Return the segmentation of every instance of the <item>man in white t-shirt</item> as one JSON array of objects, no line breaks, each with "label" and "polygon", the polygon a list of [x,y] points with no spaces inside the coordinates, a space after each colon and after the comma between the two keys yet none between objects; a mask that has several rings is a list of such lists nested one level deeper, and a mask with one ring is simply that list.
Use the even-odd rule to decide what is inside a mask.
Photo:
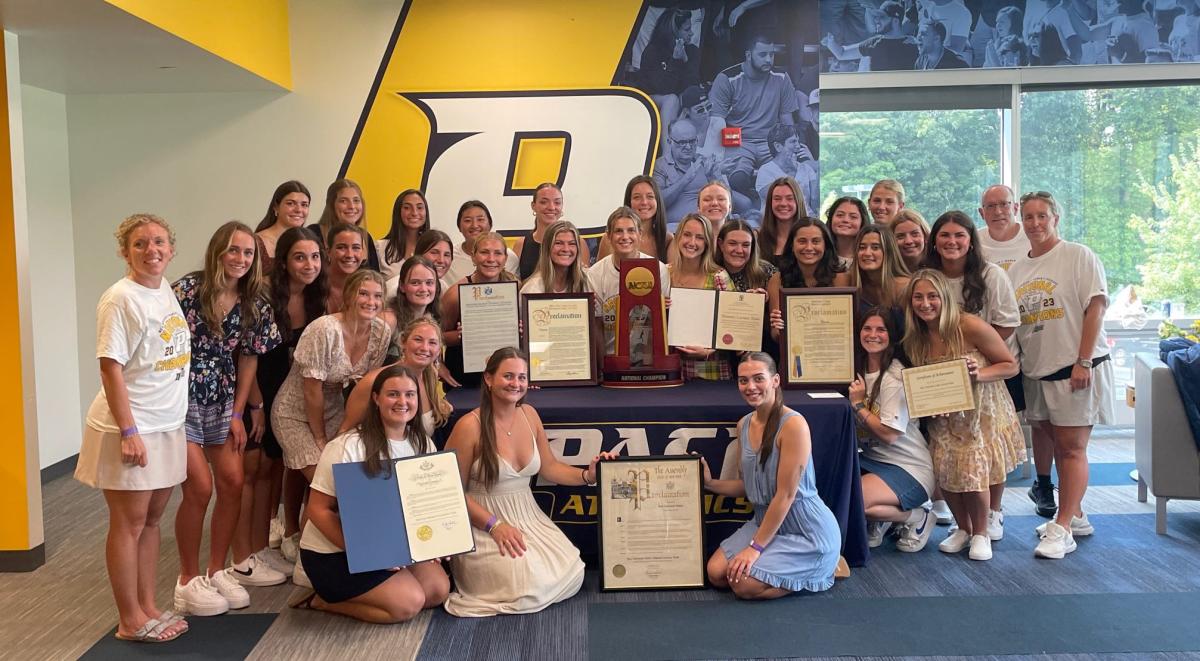
[{"label": "man in white t-shirt", "polygon": [[925,6],[925,10],[930,20],[940,23],[946,28],[944,47],[962,56],[967,52],[968,38],[972,23],[972,15],[961,0],[933,0]]},{"label": "man in white t-shirt", "polygon": [[986,230],[978,234],[981,252],[985,260],[996,264],[1007,271],[1014,262],[1027,257],[1030,250],[1030,244],[1018,219],[1019,206],[1012,189],[1005,185],[997,184],[986,189],[981,199],[981,204],[978,213],[986,225]]}]

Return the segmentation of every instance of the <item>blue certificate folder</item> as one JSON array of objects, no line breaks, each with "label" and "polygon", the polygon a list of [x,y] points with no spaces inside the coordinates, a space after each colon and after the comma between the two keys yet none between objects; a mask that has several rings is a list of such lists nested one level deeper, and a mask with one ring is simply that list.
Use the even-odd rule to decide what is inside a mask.
[{"label": "blue certificate folder", "polygon": [[[415,563],[410,550],[400,494],[396,481],[396,471],[392,470],[373,476],[368,476],[363,462],[334,464],[333,469],[340,518],[346,545],[349,570],[353,573],[407,566]],[[419,455],[394,462],[418,460],[431,455]]]}]

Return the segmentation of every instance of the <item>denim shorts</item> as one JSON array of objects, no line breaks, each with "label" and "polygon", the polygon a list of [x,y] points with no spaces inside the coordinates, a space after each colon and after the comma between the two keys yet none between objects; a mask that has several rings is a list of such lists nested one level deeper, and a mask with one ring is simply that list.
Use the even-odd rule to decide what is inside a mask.
[{"label": "denim shorts", "polygon": [[862,474],[872,474],[878,477],[895,493],[899,500],[899,509],[907,511],[917,508],[929,500],[930,496],[919,482],[900,467],[866,458],[860,457],[860,469]]}]

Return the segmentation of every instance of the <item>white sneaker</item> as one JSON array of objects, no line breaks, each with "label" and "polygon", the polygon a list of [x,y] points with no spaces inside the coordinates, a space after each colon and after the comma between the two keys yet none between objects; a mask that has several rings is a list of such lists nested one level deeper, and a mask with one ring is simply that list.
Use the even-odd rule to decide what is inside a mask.
[{"label": "white sneaker", "polygon": [[290,577],[294,569],[294,563],[288,562],[278,549],[264,548],[256,553],[261,564],[264,563],[282,574],[286,577]]},{"label": "white sneaker", "polygon": [[228,569],[215,573],[209,580],[211,584],[228,603],[230,609],[239,609],[248,607],[250,603],[250,597],[244,587],[233,578]]},{"label": "white sneaker", "polygon": [[882,544],[884,536],[891,527],[893,523],[886,521],[873,521],[868,523],[868,544],[869,548],[877,548]]},{"label": "white sneaker", "polygon": [[921,551],[927,545],[936,524],[936,519],[931,510],[923,509],[923,518],[916,522],[906,524],[903,528],[901,538],[895,543],[898,551],[912,553]]},{"label": "white sneaker", "polygon": [[308,578],[301,562],[299,560],[295,563],[292,577],[292,581],[294,584],[305,588],[312,589],[312,585]]},{"label": "white sneaker", "polygon": [[991,541],[1001,541],[1004,535],[1004,530],[1003,525],[1004,517],[1003,512],[989,509],[987,528],[987,535]]},{"label": "white sneaker", "polygon": [[975,535],[971,537],[970,544],[969,557],[971,560],[984,561],[992,559],[991,541],[987,535]]},{"label": "white sneaker", "polygon": [[1046,526],[1044,535],[1035,549],[1035,557],[1055,559],[1061,559],[1067,554],[1076,550],[1077,546],[1070,531],[1053,521],[1049,521]]},{"label": "white sneaker", "polygon": [[269,530],[269,540],[268,547],[274,549],[278,549],[283,541],[284,535],[284,526],[282,520],[277,517],[271,519]]},{"label": "white sneaker", "polygon": [[[1076,537],[1089,536],[1094,534],[1094,527],[1088,519],[1086,513],[1083,513],[1082,517],[1072,517],[1070,523],[1070,529],[1072,537]],[[1039,537],[1044,537],[1048,522],[1037,526],[1035,530]]]},{"label": "white sneaker", "polygon": [[258,558],[257,554],[252,554],[243,562],[232,566],[227,570],[230,576],[242,585],[257,586],[269,586],[281,584],[287,580],[286,576]]},{"label": "white sneaker", "polygon": [[966,548],[970,540],[970,535],[961,529],[957,529],[939,544],[939,550],[946,553],[957,553]]},{"label": "white sneaker", "polygon": [[284,557],[289,562],[294,563],[298,561],[298,545],[300,534],[298,533],[291,536],[283,538],[280,547],[280,551]]},{"label": "white sneaker", "polygon": [[954,523],[954,517],[949,508],[946,500],[937,500],[932,502],[932,509],[936,517],[937,525],[949,525]]},{"label": "white sneaker", "polygon": [[174,590],[174,609],[177,613],[201,616],[212,616],[219,615],[228,611],[230,606],[226,598],[219,593],[206,576],[195,576],[186,585],[180,585],[177,580]]}]

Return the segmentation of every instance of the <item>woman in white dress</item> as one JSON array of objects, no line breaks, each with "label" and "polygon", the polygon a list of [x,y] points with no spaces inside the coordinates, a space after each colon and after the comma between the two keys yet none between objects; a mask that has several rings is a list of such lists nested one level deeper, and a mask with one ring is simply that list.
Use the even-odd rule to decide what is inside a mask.
[{"label": "woman in white dress", "polygon": [[460,618],[536,612],[573,596],[582,585],[585,570],[578,551],[541,509],[530,491],[530,477],[537,475],[557,484],[579,486],[596,484],[596,462],[613,456],[602,452],[586,468],[564,465],[554,457],[538,413],[524,401],[528,388],[528,362],[515,348],[501,348],[491,355],[484,371],[480,407],[458,421],[445,448],[456,451],[473,529],[476,551],[451,559],[456,588],[444,605],[447,612]]}]

